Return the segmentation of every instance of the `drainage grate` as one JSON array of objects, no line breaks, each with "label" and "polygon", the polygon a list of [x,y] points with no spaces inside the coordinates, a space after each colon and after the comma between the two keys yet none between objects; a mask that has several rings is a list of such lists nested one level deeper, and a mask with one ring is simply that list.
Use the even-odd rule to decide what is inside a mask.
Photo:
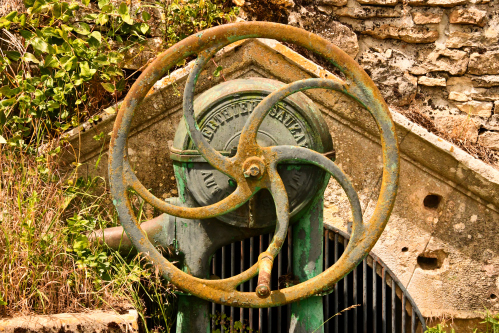
[{"label": "drainage grate", "polygon": [[[323,297],[324,317],[327,321],[324,325],[324,332],[352,332],[356,333],[379,332],[422,333],[426,329],[425,322],[414,302],[401,283],[378,257],[371,253],[358,266],[336,285],[332,293]],[[222,332],[238,332],[241,324],[256,331],[278,333],[289,332],[290,306],[262,309],[244,309],[212,304],[212,332],[218,329]],[[238,274],[256,262],[258,255],[266,249],[273,235],[265,235],[248,239],[225,246],[217,251],[212,260],[212,274],[218,277],[225,278]],[[329,267],[341,256],[348,241],[349,235],[330,226],[325,226],[324,257],[324,267]],[[292,267],[292,249],[289,245],[293,233],[289,230],[287,239],[275,263],[272,278],[272,289],[282,288],[291,277]],[[254,291],[256,286],[256,277],[238,287],[243,291]],[[356,304],[360,305],[335,316],[340,311]]]}]

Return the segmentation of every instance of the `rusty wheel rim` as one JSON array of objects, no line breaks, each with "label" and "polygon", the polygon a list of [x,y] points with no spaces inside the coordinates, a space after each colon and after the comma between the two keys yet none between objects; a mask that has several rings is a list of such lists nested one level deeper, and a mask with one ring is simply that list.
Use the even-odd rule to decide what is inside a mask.
[{"label": "rusty wheel rim", "polygon": [[[333,285],[356,266],[372,248],[385,227],[394,204],[398,184],[399,162],[398,146],[394,125],[387,106],[378,90],[370,78],[352,58],[331,43],[316,35],[294,27],[268,22],[246,22],[215,27],[198,33],[187,38],[165,51],[144,71],[128,93],[117,115],[110,144],[109,174],[111,182],[111,191],[121,222],[133,244],[154,264],[158,266],[164,277],[183,290],[201,298],[218,303],[238,307],[267,307],[284,305],[331,289]],[[219,154],[203,138],[194,119],[192,104],[193,100],[193,89],[199,73],[208,59],[219,49],[238,40],[258,37],[274,39],[292,43],[306,48],[326,58],[344,74],[345,80],[335,79],[312,79],[300,81],[287,85],[266,97],[253,112],[244,128],[236,156],[230,159]],[[189,78],[184,95],[184,116],[191,138],[201,153],[212,166],[236,180],[238,187],[230,196],[215,204],[204,207],[189,208],[174,206],[159,199],[147,191],[134,175],[127,160],[126,145],[134,110],[142,101],[155,82],[167,74],[169,69],[183,59],[194,54],[199,54],[198,60]],[[339,91],[353,98],[371,113],[379,128],[383,153],[383,172],[381,190],[374,213],[368,223],[363,222],[357,195],[348,179],[334,163],[318,153],[301,147],[279,146],[266,148],[257,146],[254,137],[259,125],[272,105],[294,92],[313,88],[321,88]],[[134,188],[139,195],[155,207],[168,214],[185,218],[200,219],[218,216],[238,208],[263,187],[270,189],[276,202],[278,220],[276,232],[278,236],[256,264],[241,274],[224,280],[206,280],[194,277],[181,271],[160,254],[150,242],[133,215],[127,193],[128,188]],[[238,285],[250,279],[265,268],[264,261],[276,255],[282,245],[279,237],[285,236],[289,215],[286,193],[276,169],[277,163],[288,160],[298,160],[316,165],[333,175],[346,191],[352,206],[355,228],[350,241],[343,255],[334,265],[315,277],[297,285],[271,292],[263,297],[254,292],[241,292],[236,290]],[[259,179],[251,178],[251,170],[242,168],[251,157],[263,159],[263,167],[257,163],[263,174]],[[250,178],[244,175],[249,172]]]}]

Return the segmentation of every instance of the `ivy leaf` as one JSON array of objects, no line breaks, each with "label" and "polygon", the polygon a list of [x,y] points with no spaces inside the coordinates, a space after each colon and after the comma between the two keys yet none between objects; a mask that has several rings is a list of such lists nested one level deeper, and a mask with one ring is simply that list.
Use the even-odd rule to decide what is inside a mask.
[{"label": "ivy leaf", "polygon": [[89,66],[88,62],[84,61],[86,62],[81,62],[80,65],[79,63],[81,72],[80,74],[82,77],[90,79],[96,73],[96,69],[90,69]]},{"label": "ivy leaf", "polygon": [[105,25],[108,21],[109,18],[107,14],[101,13],[100,13],[97,18],[96,22],[101,25]]},{"label": "ivy leaf", "polygon": [[59,18],[62,14],[62,10],[61,5],[60,3],[56,3],[53,5],[52,12],[52,13],[55,18]]},{"label": "ivy leaf", "polygon": [[109,4],[110,0],[99,0],[98,3],[98,7],[101,9],[105,6]]},{"label": "ivy leaf", "polygon": [[71,56],[73,57],[65,57],[61,58],[61,63],[66,71],[70,71],[73,67],[76,62],[77,58],[76,56]]},{"label": "ivy leaf", "polygon": [[79,26],[73,26],[75,32],[82,35],[86,35],[90,34],[90,28],[88,24],[83,22],[80,22]]},{"label": "ivy leaf", "polygon": [[146,34],[150,28],[148,24],[144,23],[141,23],[140,26],[140,31],[144,34]]},{"label": "ivy leaf", "polygon": [[82,3],[86,6],[88,6],[90,2],[90,0],[82,0]]},{"label": "ivy leaf", "polygon": [[15,19],[17,15],[17,11],[13,11],[11,12],[7,15],[4,18],[12,23],[14,19]]},{"label": "ivy leaf", "polygon": [[31,41],[31,45],[36,49],[44,53],[48,53],[49,51],[49,45],[43,40],[40,38],[36,37]]},{"label": "ivy leaf", "polygon": [[105,90],[111,93],[114,93],[115,89],[114,85],[110,83],[101,83],[101,84]]},{"label": "ivy leaf", "polygon": [[0,105],[3,107],[8,107],[14,105],[14,104],[16,101],[16,99],[14,98],[10,98],[12,99],[8,99],[0,101]]},{"label": "ivy leaf", "polygon": [[29,38],[30,40],[33,35],[30,31],[25,30],[21,30],[20,32],[21,36],[28,40]]},{"label": "ivy leaf", "polygon": [[53,100],[50,100],[47,104],[47,106],[48,108],[53,110],[59,108],[60,106],[60,104]]},{"label": "ivy leaf", "polygon": [[128,8],[126,4],[127,3],[122,2],[119,7],[118,10],[118,14],[120,14],[120,16],[127,15],[128,13]]},{"label": "ivy leaf", "polygon": [[121,79],[116,85],[116,90],[119,91],[123,91],[125,89],[126,81],[123,79]]},{"label": "ivy leaf", "polygon": [[97,40],[99,43],[100,45],[102,37],[100,32],[98,31],[93,31],[89,36]]},{"label": "ivy leaf", "polygon": [[21,55],[19,52],[15,51],[7,51],[5,52],[8,58],[14,61],[18,61],[20,59]]},{"label": "ivy leaf", "polygon": [[23,60],[27,62],[32,62],[34,63],[39,64],[40,62],[34,55],[28,52],[26,52],[23,57]]},{"label": "ivy leaf", "polygon": [[145,22],[149,20],[151,17],[149,13],[145,11],[142,12],[142,17]]},{"label": "ivy leaf", "polygon": [[73,249],[76,251],[81,252],[88,248],[89,244],[89,242],[88,238],[84,235],[77,236],[73,244]]},{"label": "ivy leaf", "polygon": [[42,7],[45,3],[45,1],[41,0],[35,0],[33,4],[31,10],[32,8],[31,13],[33,13],[31,14],[40,12]]},{"label": "ivy leaf", "polygon": [[107,5],[103,7],[102,6],[101,12],[104,13],[108,13],[112,12],[113,8],[113,6],[111,5]]},{"label": "ivy leaf", "polygon": [[98,55],[94,60],[94,62],[102,66],[105,66],[110,64],[110,63],[107,56],[105,55]]},{"label": "ivy leaf", "polygon": [[[0,125],[3,126],[6,122],[6,116],[4,112],[2,111],[0,111]],[[0,143],[6,143],[6,142],[2,142],[2,138],[3,140],[4,141],[6,140],[4,138],[0,136]]]},{"label": "ivy leaf", "polygon": [[[6,139],[2,136],[0,134],[0,144],[5,144],[7,143]],[[4,301],[2,300],[4,299],[0,299],[0,305],[6,305],[8,304]],[[2,113],[3,115],[3,112]]]},{"label": "ivy leaf", "polygon": [[130,25],[133,25],[133,21],[130,16],[129,14],[129,10],[126,4],[125,3],[121,3],[118,9],[118,12],[124,22]]},{"label": "ivy leaf", "polygon": [[213,71],[213,76],[216,77],[220,76],[221,72],[223,69],[223,67],[222,66],[218,66],[214,72]]},{"label": "ivy leaf", "polygon": [[9,98],[12,96],[12,88],[11,90],[9,86],[2,86],[4,87],[0,88],[0,94]]},{"label": "ivy leaf", "polygon": [[56,79],[61,78],[65,76],[66,72],[65,70],[61,70],[57,71],[54,77]]},{"label": "ivy leaf", "polygon": [[0,89],[0,94],[1,94],[6,97],[9,98],[16,95],[20,92],[21,88],[19,87],[18,87],[14,89],[10,89],[10,87],[9,86],[5,86],[1,88]]},{"label": "ivy leaf", "polygon": [[58,58],[52,55],[47,55],[44,60],[45,66],[43,67],[48,68],[55,68],[59,66]]}]

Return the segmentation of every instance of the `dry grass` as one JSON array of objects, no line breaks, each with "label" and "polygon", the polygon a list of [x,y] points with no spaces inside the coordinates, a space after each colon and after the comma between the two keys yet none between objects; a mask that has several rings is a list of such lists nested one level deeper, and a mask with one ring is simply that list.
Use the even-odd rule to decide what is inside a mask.
[{"label": "dry grass", "polygon": [[498,153],[486,147],[485,147],[479,143],[468,140],[466,133],[469,123],[465,122],[456,124],[456,127],[450,132],[446,132],[437,127],[432,119],[414,107],[411,107],[407,109],[398,108],[397,111],[413,122],[421,126],[430,132],[454,144],[476,158],[494,166],[498,166],[499,158]]},{"label": "dry grass", "polygon": [[[0,316],[6,316],[71,312],[80,312],[90,308],[116,308],[131,307],[130,294],[126,280],[118,278],[112,281],[106,281],[100,273],[91,266],[91,255],[101,253],[102,249],[93,248],[89,245],[88,251],[80,255],[71,250],[76,239],[83,229],[81,225],[69,229],[67,216],[83,216],[88,220],[88,213],[93,214],[100,219],[113,217],[99,215],[98,206],[100,197],[88,195],[84,201],[78,191],[68,191],[68,188],[50,167],[51,163],[29,155],[10,151],[3,146],[0,157],[0,265],[2,273],[0,283]],[[98,261],[113,263],[103,256]],[[124,278],[129,273],[124,271]],[[117,273],[111,272],[116,278]],[[83,209],[79,211],[74,208]]]},{"label": "dry grass", "polygon": [[12,11],[16,11],[21,12],[25,11],[25,8],[23,0],[0,0],[0,17],[4,16]]}]

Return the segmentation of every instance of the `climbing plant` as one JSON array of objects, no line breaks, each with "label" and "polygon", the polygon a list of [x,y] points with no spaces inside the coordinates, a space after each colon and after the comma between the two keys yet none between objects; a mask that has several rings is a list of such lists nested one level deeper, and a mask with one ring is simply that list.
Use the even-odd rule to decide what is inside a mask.
[{"label": "climbing plant", "polygon": [[173,1],[131,4],[106,0],[91,1],[84,0],[80,3],[57,0],[25,0],[26,12],[12,12],[0,19],[0,27],[3,31],[0,59],[0,134],[11,146],[25,146],[31,142],[52,138],[90,118],[103,108],[117,101],[127,90],[134,76],[122,69],[125,53],[132,48],[137,48],[139,52],[147,50],[146,41],[153,33],[163,36],[161,45],[155,48],[156,52],[173,44],[198,30],[233,20],[237,11],[233,8],[225,9],[222,3],[207,0]]}]

